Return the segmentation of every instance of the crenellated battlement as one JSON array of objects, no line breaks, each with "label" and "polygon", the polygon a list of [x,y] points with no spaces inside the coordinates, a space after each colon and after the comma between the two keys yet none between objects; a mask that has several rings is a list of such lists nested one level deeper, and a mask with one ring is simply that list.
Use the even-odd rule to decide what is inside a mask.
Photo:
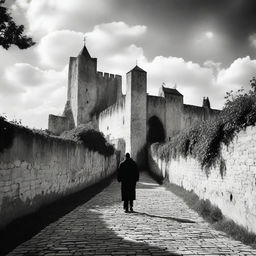
[{"label": "crenellated battlement", "polygon": [[117,79],[121,79],[121,75],[116,74],[112,74],[105,72],[97,71],[97,78],[104,79],[114,79],[112,80]]}]

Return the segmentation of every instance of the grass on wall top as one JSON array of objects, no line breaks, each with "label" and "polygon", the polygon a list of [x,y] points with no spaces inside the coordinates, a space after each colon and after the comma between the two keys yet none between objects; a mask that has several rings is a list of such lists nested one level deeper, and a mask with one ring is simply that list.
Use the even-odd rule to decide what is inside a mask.
[{"label": "grass on wall top", "polygon": [[110,156],[114,154],[115,150],[113,145],[107,142],[105,138],[103,133],[95,130],[91,124],[89,124],[85,125],[79,126],[70,131],[67,131],[62,134],[61,135],[62,138],[70,139],[79,143],[79,142],[83,143],[84,146],[90,150],[99,152],[99,153],[104,155],[106,156]]},{"label": "grass on wall top", "polygon": [[17,133],[21,133],[31,138],[36,137],[40,137],[46,140],[57,141],[61,143],[83,143],[84,147],[90,150],[98,152],[105,156],[110,156],[114,154],[115,150],[113,146],[107,142],[103,134],[91,128],[86,127],[84,128],[74,129],[68,132],[66,132],[64,136],[56,136],[50,135],[47,131],[32,129],[23,126],[19,123],[15,122],[8,122],[4,116],[0,116],[0,153],[12,146],[13,140]]},{"label": "grass on wall top", "polygon": [[221,142],[228,146],[235,134],[248,126],[255,125],[256,121],[256,80],[254,77],[251,81],[251,89],[248,93],[242,89],[235,92],[228,92],[226,98],[226,102],[224,108],[216,118],[198,123],[191,127],[184,130],[174,137],[172,138],[170,142],[162,144],[161,143],[157,143],[152,146],[154,152],[157,152],[161,159],[167,160],[171,158],[176,158],[179,156],[185,157],[190,156],[197,159],[200,163],[202,168],[207,169],[216,165],[217,162],[221,164],[222,158],[220,153],[221,149]]}]

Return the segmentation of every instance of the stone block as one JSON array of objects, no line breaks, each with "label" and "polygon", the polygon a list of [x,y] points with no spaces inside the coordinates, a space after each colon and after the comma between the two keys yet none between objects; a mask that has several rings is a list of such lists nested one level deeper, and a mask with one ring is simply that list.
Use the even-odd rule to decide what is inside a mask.
[{"label": "stone block", "polygon": [[24,161],[21,163],[21,168],[26,169],[27,169],[28,165],[28,163]]},{"label": "stone block", "polygon": [[8,163],[7,169],[11,169],[15,167],[16,166],[12,163]]},{"label": "stone block", "polygon": [[14,163],[15,167],[20,167],[21,165],[21,161],[19,160],[15,160]]}]

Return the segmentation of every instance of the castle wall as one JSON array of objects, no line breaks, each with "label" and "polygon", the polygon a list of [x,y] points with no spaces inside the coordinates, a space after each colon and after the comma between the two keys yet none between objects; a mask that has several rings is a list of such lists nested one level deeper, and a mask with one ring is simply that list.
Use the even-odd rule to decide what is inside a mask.
[{"label": "castle wall", "polygon": [[96,106],[94,110],[94,114],[98,114],[108,107],[116,103],[118,99],[120,99],[122,95],[122,78],[120,75],[116,75],[107,73],[97,72],[97,76],[96,80],[97,86],[97,99]]},{"label": "castle wall", "polygon": [[166,126],[165,113],[166,111],[165,98],[157,96],[155,96],[147,95],[147,122],[151,117],[156,116],[159,118],[163,125],[166,130]]},{"label": "castle wall", "polygon": [[165,99],[166,99],[166,139],[169,139],[176,134],[182,129],[182,125],[183,107],[183,97],[181,96],[171,95],[167,95]]},{"label": "castle wall", "polygon": [[77,109],[78,99],[78,59],[74,57],[70,57],[69,66],[68,85],[68,91],[67,100],[71,101],[70,102],[73,115],[75,124],[77,127],[77,117],[78,113]]},{"label": "castle wall", "polygon": [[48,124],[48,130],[54,134],[55,135],[59,135],[63,132],[67,130],[73,129],[72,124],[67,117],[63,116],[49,115]]},{"label": "castle wall", "polygon": [[13,136],[14,138],[10,148],[6,148],[3,152],[0,152],[0,229],[11,221],[26,214],[33,212],[43,205],[48,204],[64,196],[83,189],[100,181],[111,174],[116,170],[118,163],[118,155],[114,155],[107,157],[96,152],[90,151],[81,144],[77,144],[74,142],[39,134],[24,128],[15,129]]},{"label": "castle wall", "polygon": [[118,102],[104,110],[105,111],[101,112],[98,119],[99,131],[103,132],[103,133],[109,142],[113,143],[117,149],[121,151],[121,155],[124,155],[125,151],[125,136],[126,138],[125,132],[127,132],[125,124],[125,96],[124,96],[120,98]]},{"label": "castle wall", "polygon": [[189,127],[198,122],[212,118],[217,115],[218,115],[220,111],[219,110],[215,110],[204,107],[189,105],[184,104],[183,116],[182,121],[182,129]]},{"label": "castle wall", "polygon": [[189,127],[199,121],[203,121],[204,120],[208,117],[209,109],[202,107],[197,106],[189,105],[184,104],[184,110],[182,122],[182,127],[183,129]]},{"label": "castle wall", "polygon": [[176,160],[172,159],[166,160],[161,160],[157,153],[151,149],[149,159],[150,169],[159,176],[166,177],[170,182],[182,187],[189,191],[193,190],[200,198],[210,200],[212,204],[217,205],[221,210],[224,215],[233,220],[238,224],[243,226],[252,232],[256,233],[256,182],[256,127],[247,127],[246,130],[239,132],[232,142],[227,148],[223,143],[221,153],[225,164],[222,177],[220,173],[220,166],[212,167],[206,175],[205,170],[202,170],[199,163],[196,159],[189,157],[186,158],[180,157]]}]

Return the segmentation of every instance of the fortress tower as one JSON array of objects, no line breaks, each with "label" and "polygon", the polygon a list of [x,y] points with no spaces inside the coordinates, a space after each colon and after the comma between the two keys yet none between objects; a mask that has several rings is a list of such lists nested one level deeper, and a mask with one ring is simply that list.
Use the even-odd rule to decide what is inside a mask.
[{"label": "fortress tower", "polygon": [[97,85],[96,80],[97,74],[97,59],[91,57],[88,51],[85,46],[83,48],[77,57],[70,57],[69,66],[68,90],[67,101],[70,101],[70,103],[74,119],[75,126],[86,123],[90,121],[90,115],[95,107],[96,103],[97,91]]},{"label": "fortress tower", "polygon": [[126,133],[127,131],[126,140],[126,151],[131,153],[131,155],[141,167],[145,161],[145,155],[144,148],[146,145],[147,115],[147,73],[142,69],[136,65],[131,71],[127,73],[126,92],[126,106],[125,110],[126,116]]},{"label": "fortress tower", "polygon": [[64,131],[69,130],[80,125],[85,124],[97,118],[99,113],[116,102],[122,95],[122,81],[121,76],[97,71],[97,58],[92,58],[85,45],[77,57],[70,57],[69,64],[68,85],[67,98],[67,102],[62,116],[49,115],[48,130],[57,135],[61,134]]}]

